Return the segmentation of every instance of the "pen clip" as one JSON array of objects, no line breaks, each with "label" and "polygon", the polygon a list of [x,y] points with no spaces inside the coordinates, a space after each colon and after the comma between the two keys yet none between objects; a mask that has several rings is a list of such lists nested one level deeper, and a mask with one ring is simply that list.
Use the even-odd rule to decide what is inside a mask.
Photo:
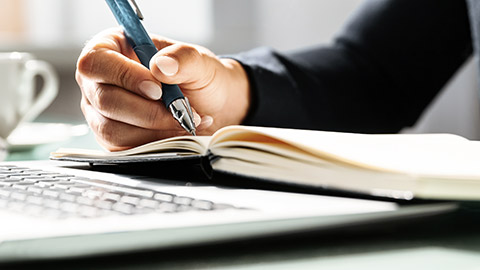
[{"label": "pen clip", "polygon": [[139,19],[142,20],[144,19],[144,17],[139,7],[135,1],[136,0],[129,0],[129,2],[134,10],[135,10],[135,12]]}]

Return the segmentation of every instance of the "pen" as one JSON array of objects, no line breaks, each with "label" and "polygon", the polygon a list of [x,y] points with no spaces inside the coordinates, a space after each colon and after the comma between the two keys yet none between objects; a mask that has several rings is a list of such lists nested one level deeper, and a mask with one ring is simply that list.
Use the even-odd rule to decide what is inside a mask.
[{"label": "pen", "polygon": [[[145,67],[149,68],[149,64],[152,57],[157,53],[157,49],[142,24],[143,16],[135,0],[106,0],[116,19],[121,26],[128,41],[134,50],[140,61]],[[195,136],[195,124],[193,118],[193,114],[188,99],[184,97],[178,85],[166,84],[162,83],[162,100],[165,105],[170,111],[174,117],[186,131]]]}]

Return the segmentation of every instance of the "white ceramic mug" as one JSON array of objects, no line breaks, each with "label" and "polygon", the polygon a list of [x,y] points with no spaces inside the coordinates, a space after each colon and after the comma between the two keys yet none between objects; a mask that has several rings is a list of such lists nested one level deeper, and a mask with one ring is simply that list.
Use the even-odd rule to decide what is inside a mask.
[{"label": "white ceramic mug", "polygon": [[[44,61],[36,60],[33,55],[28,53],[11,52],[9,53],[0,53],[0,137],[5,139],[20,123],[34,120],[36,117],[50,105],[57,95],[59,82],[57,74],[51,65]],[[39,92],[36,88],[36,76],[40,76],[43,81],[43,85]]]},{"label": "white ceramic mug", "polygon": [[3,161],[7,156],[7,144],[1,137],[0,139],[0,161]]}]

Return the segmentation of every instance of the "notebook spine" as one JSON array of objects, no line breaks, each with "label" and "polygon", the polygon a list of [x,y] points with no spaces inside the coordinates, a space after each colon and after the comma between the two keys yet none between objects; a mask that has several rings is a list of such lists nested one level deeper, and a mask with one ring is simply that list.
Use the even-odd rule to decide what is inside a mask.
[{"label": "notebook spine", "polygon": [[214,178],[213,177],[213,169],[212,164],[216,162],[216,161],[221,157],[214,154],[209,150],[205,156],[201,159],[201,167],[205,175],[210,179]]}]

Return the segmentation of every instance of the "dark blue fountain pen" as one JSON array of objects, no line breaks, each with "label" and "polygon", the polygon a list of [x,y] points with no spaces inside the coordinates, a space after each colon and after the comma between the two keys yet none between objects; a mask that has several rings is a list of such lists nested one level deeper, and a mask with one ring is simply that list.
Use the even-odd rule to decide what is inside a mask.
[{"label": "dark blue fountain pen", "polygon": [[[134,50],[140,61],[145,67],[149,68],[149,64],[152,57],[157,53],[157,49],[142,24],[140,20],[143,20],[143,16],[134,0],[106,0],[116,19],[121,26],[128,41]],[[162,100],[165,105],[171,112],[173,116],[187,132],[195,136],[195,124],[193,118],[193,113],[187,98],[183,96],[182,92],[177,85],[165,84],[162,83]]]}]

